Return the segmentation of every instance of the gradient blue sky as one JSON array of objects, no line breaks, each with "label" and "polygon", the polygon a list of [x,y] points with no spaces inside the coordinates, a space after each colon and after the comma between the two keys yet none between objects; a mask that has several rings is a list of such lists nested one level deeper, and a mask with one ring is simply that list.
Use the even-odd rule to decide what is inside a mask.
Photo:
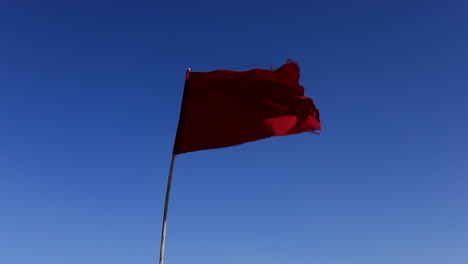
[{"label": "gradient blue sky", "polygon": [[157,263],[165,185],[177,123],[186,67],[198,71],[235,68],[253,64],[260,68],[279,67],[289,58],[297,60],[302,68],[302,83],[321,111],[323,130],[320,136],[305,134],[264,140],[225,149],[203,151],[180,155],[176,163],[169,220],[166,263],[241,264],[267,263],[330,264],[468,264],[468,17],[467,1],[93,1],[4,1],[0,3],[0,263],[10,264]]}]

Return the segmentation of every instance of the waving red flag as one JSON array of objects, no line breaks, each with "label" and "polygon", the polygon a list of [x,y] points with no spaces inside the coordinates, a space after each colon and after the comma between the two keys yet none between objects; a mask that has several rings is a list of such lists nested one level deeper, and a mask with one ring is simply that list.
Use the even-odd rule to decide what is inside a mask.
[{"label": "waving red flag", "polygon": [[286,64],[275,70],[254,69],[240,72],[235,71],[221,70],[209,72],[192,72],[188,75],[185,86],[179,123],[173,153],[178,154],[194,151],[232,146],[274,136],[290,135],[305,132],[312,132],[320,129],[319,113],[311,98],[304,96],[304,88],[299,84],[300,70],[296,62],[289,60]]}]

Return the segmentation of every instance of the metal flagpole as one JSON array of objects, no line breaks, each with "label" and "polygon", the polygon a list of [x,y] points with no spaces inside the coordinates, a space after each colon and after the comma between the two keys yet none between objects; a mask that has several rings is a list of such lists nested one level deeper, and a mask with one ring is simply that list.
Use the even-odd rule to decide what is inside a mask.
[{"label": "metal flagpole", "polygon": [[[166,237],[167,221],[168,211],[170,196],[171,187],[173,175],[174,166],[175,164],[176,154],[173,153],[168,177],[166,193],[165,198],[164,212],[163,216],[162,231],[161,235],[160,252],[159,264],[164,264],[165,247]],[[188,67],[186,74],[186,82],[191,71]],[[182,106],[183,104],[183,99],[182,101]],[[179,123],[180,121],[180,116],[179,118]],[[184,91],[185,93],[185,88]],[[177,136],[176,139],[177,141]]]},{"label": "metal flagpole", "polygon": [[166,194],[165,199],[164,212],[162,228],[161,240],[160,249],[160,255],[159,264],[164,264],[165,243],[166,239],[167,218],[169,201],[170,199],[170,193],[172,181],[174,167],[176,155],[172,153],[172,158],[170,168],[167,184]]}]

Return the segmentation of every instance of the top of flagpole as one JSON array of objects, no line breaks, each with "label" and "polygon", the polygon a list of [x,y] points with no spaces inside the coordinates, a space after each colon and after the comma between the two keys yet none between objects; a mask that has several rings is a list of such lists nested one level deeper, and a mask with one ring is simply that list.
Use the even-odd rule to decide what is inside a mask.
[{"label": "top of flagpole", "polygon": [[188,80],[189,75],[191,71],[191,69],[189,68],[187,68],[186,76],[186,80]]}]

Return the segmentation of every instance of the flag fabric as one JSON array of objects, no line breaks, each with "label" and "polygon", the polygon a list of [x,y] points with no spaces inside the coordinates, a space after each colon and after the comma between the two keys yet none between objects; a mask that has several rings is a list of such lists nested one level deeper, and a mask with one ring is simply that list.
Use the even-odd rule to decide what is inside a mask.
[{"label": "flag fabric", "polygon": [[231,146],[275,136],[290,135],[305,132],[313,132],[320,129],[319,111],[315,106],[311,98],[304,96],[304,88],[299,84],[300,68],[296,62],[289,60],[286,64],[275,70],[254,69],[246,71],[239,71],[219,70],[208,72],[189,72],[186,80],[178,128],[173,153],[178,154],[201,150],[226,147]]}]

